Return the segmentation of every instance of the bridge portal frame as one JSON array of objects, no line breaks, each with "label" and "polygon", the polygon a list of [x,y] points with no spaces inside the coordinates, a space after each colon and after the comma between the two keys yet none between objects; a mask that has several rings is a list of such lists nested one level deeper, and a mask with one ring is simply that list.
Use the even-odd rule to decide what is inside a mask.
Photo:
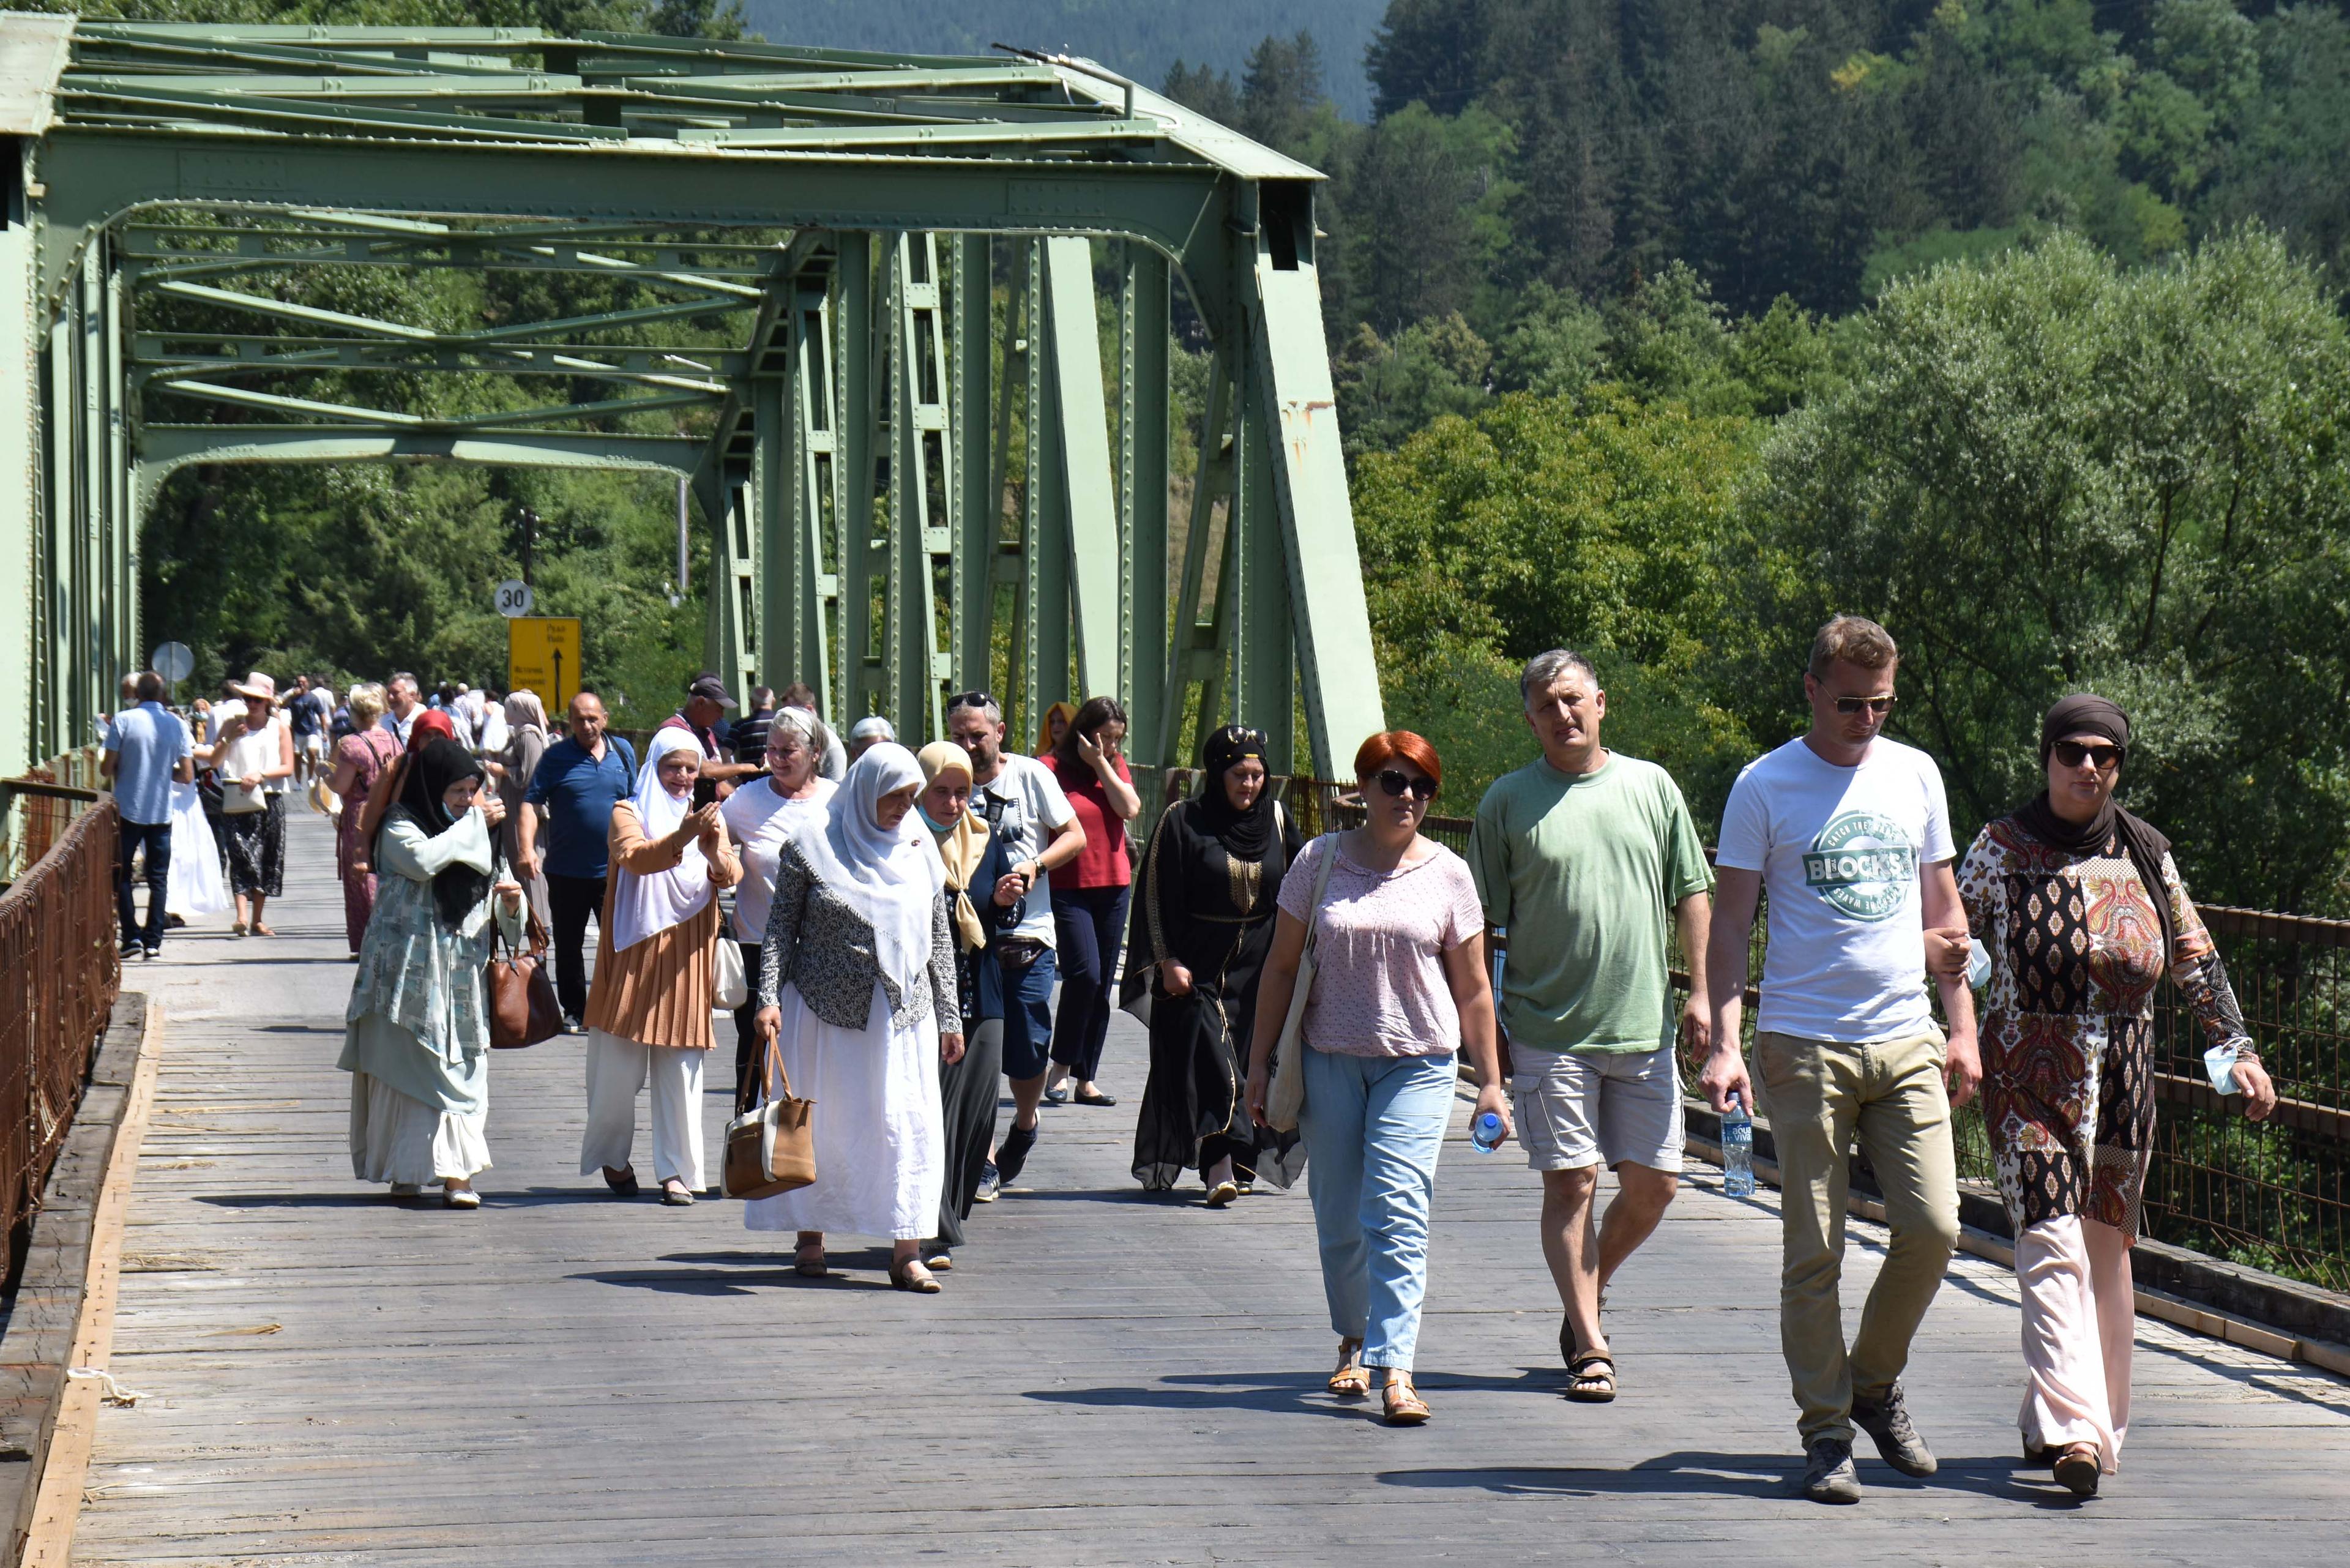
[{"label": "bridge portal frame", "polygon": [[[806,678],[837,722],[878,711],[911,738],[939,733],[946,691],[988,686],[1024,724],[1066,692],[1116,691],[1129,708],[1136,761],[1171,763],[1186,713],[1264,728],[1277,769],[1293,763],[1293,711],[1304,711],[1314,768],[1329,774],[1382,717],[1320,316],[1311,171],[1083,61],[890,56],[601,34],[563,39],[533,30],[177,26],[0,16],[0,334],[29,394],[1,431],[0,566],[29,586],[25,617],[0,617],[0,773],[82,741],[121,670],[140,667],[138,531],[163,482],[191,462],[432,461],[656,470],[685,479],[711,538],[707,655],[739,687]],[[361,265],[512,266],[630,275],[681,296],[663,307],[456,332],[327,310],[235,286],[255,274]],[[303,397],[298,378],[318,369],[520,369],[608,382],[614,396],[458,419]],[[1170,566],[1169,328],[1179,280],[1207,335],[1212,374],[1180,569]],[[745,327],[738,348],[693,355],[688,374],[608,335],[614,326],[730,313]],[[243,327],[177,331],[172,311],[192,304]],[[173,239],[191,213],[216,227],[211,250]],[[1096,277],[1115,279],[1106,364]],[[992,282],[1003,262],[1014,283],[999,325]],[[164,400],[212,420],[151,418]]]}]

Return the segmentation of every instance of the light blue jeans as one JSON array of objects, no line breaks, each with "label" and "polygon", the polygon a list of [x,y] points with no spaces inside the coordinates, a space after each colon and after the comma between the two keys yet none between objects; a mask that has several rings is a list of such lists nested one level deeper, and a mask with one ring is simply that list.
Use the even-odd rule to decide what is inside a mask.
[{"label": "light blue jeans", "polygon": [[1337,1335],[1363,1340],[1361,1361],[1368,1366],[1412,1368],[1427,1278],[1429,1228],[1436,1166],[1453,1101],[1456,1071],[1453,1054],[1392,1058],[1354,1056],[1308,1049],[1304,1058],[1305,1102],[1300,1122],[1331,1324]]}]

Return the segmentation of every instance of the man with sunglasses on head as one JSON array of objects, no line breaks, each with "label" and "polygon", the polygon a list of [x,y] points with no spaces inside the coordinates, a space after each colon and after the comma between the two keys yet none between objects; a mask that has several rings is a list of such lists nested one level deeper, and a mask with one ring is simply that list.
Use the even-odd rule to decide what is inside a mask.
[{"label": "man with sunglasses on head", "polygon": [[[1709,964],[1712,1049],[1700,1085],[1715,1109],[1755,1099],[1738,1041],[1749,936],[1761,891],[1769,892],[1768,938],[1755,1043],[1756,1065],[1776,1146],[1783,1196],[1782,1336],[1807,1456],[1802,1494],[1820,1503],[1857,1503],[1862,1491],[1851,1456],[1854,1427],[1867,1432],[1886,1463],[1913,1478],[1933,1474],[1937,1461],[1908,1419],[1898,1378],[1959,1236],[1951,1108],[1970,1099],[1981,1076],[1971,1000],[1962,971],[1934,971],[1950,1033],[1937,1028],[1928,993],[1927,937],[1964,928],[1944,785],[1931,758],[1879,732],[1894,707],[1898,649],[1881,625],[1839,615],[1818,631],[1804,683],[1813,716],[1808,732],[1747,766],[1730,794],[1718,854],[1719,889]],[[1846,1153],[1856,1133],[1879,1183],[1892,1239],[1849,1351],[1844,1338],[1839,1289],[1848,1181]]]},{"label": "man with sunglasses on head", "polygon": [[[1601,1404],[1616,1397],[1616,1366],[1600,1319],[1600,1296],[1610,1278],[1656,1228],[1676,1192],[1685,1137],[1675,1038],[1701,1052],[1708,1024],[1700,993],[1677,1008],[1669,979],[1670,938],[1675,921],[1701,992],[1712,877],[1680,790],[1661,766],[1607,751],[1599,736],[1607,700],[1587,659],[1556,649],[1533,659],[1521,676],[1523,712],[1543,755],[1495,782],[1480,803],[1467,856],[1487,921],[1510,934],[1499,997],[1519,1137],[1543,1182],[1542,1245],[1565,1311],[1559,1339],[1572,1400]],[[1615,1174],[1618,1190],[1595,1226],[1599,1166]]]},{"label": "man with sunglasses on head", "polygon": [[1003,847],[1013,875],[1022,879],[1024,900],[1021,920],[1012,931],[990,938],[990,950],[1001,971],[1003,993],[1003,1064],[1015,1102],[1014,1120],[983,1172],[978,1200],[989,1200],[1017,1179],[1038,1137],[1038,1111],[1050,1066],[1051,997],[1055,976],[1055,932],[1047,873],[1077,858],[1087,843],[1074,810],[1053,772],[1041,762],[1003,750],[1005,730],[999,705],[984,691],[972,691],[952,697],[947,713],[948,734],[970,758],[973,784],[969,808],[985,819]]}]

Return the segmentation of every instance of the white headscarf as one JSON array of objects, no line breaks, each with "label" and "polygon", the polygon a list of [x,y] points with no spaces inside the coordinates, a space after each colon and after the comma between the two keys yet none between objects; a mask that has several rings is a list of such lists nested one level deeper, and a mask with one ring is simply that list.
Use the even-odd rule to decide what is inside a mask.
[{"label": "white headscarf", "polygon": [[874,929],[878,964],[902,1002],[923,979],[930,961],[935,907],[945,879],[945,867],[918,814],[910,809],[893,831],[878,825],[875,807],[881,796],[923,783],[923,774],[912,753],[893,742],[876,743],[850,768],[824,819],[803,822],[794,837],[815,875]]},{"label": "white headscarf", "polygon": [[[614,948],[616,953],[696,915],[710,899],[712,892],[709,867],[698,840],[689,843],[678,866],[667,871],[644,876],[614,867],[617,884],[613,891]],[[691,809],[691,790],[684,798],[671,795],[660,781],[659,764],[671,752],[689,749],[698,759],[702,755],[699,739],[682,729],[662,729],[654,733],[631,800],[646,838],[656,841],[674,832]]]}]

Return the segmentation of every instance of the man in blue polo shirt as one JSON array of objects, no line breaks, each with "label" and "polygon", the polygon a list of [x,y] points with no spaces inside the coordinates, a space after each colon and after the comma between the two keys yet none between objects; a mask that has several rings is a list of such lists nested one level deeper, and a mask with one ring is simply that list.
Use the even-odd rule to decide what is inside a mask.
[{"label": "man in blue polo shirt", "polygon": [[[172,784],[192,782],[192,742],[186,727],[161,704],[166,687],[161,676],[151,671],[138,676],[135,691],[139,706],[117,712],[107,729],[100,773],[112,781],[120,819],[116,881],[122,955],[158,956],[166,927],[166,894],[171,858]],[[143,931],[137,919],[131,884],[133,863],[142,850],[149,899]]]},{"label": "man in blue polo shirt", "polygon": [[517,870],[525,881],[542,868],[538,839],[543,815],[547,841],[544,860],[556,971],[556,988],[567,1033],[579,1033],[588,995],[583,949],[588,918],[601,919],[608,871],[608,836],[614,805],[632,795],[637,767],[633,751],[623,738],[606,734],[607,715],[598,694],[582,689],[569,705],[567,736],[546,748],[528,784],[517,826]]}]

